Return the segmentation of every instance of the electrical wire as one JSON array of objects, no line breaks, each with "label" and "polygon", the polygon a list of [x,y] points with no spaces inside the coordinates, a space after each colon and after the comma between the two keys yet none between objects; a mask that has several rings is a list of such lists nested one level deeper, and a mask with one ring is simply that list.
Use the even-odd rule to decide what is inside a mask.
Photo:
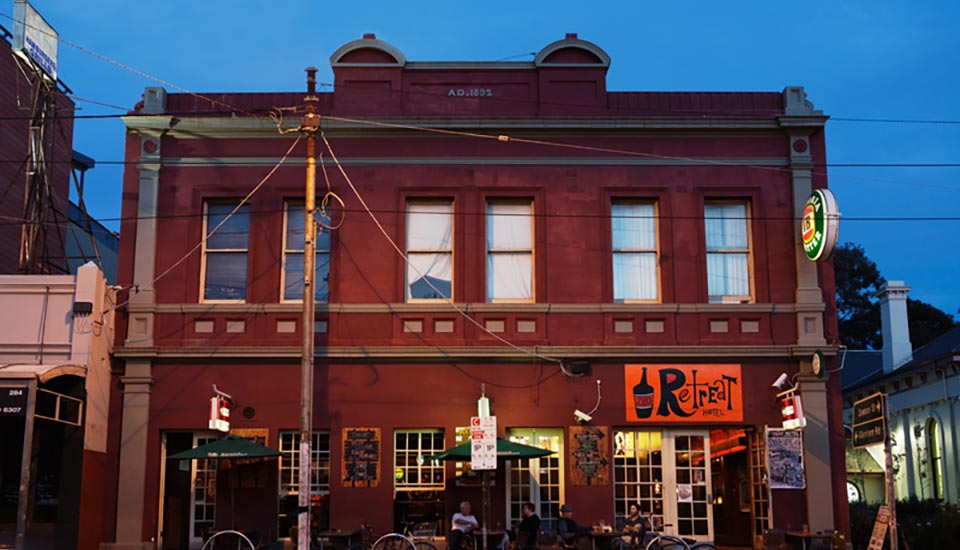
[{"label": "electrical wire", "polygon": [[489,329],[471,316],[442,291],[434,285],[418,267],[410,261],[406,254],[402,251],[380,222],[374,213],[370,210],[363,197],[339,162],[322,129],[319,134],[334,163],[363,208],[397,254],[403,259],[405,263],[417,273],[426,284],[454,310],[473,325],[502,343],[518,351],[535,358],[558,363],[562,365],[562,360],[541,354],[536,351],[515,344]]},{"label": "electrical wire", "polygon": [[157,282],[185,261],[195,252],[203,246],[209,238],[213,235],[254,196],[283,164],[301,140],[301,136],[298,136],[294,141],[280,160],[274,166],[220,222],[208,233],[202,237],[200,241],[175,262],[157,276],[145,287],[139,289],[125,300],[119,303],[111,309],[105,312],[117,310],[130,302],[137,293],[152,289]]},{"label": "electrical wire", "polygon": [[70,41],[54,33],[28,23],[22,20],[18,20],[11,16],[0,12],[0,16],[22,25],[56,40],[61,43],[84,53],[116,66],[133,74],[187,94],[208,102],[212,105],[218,105],[233,111],[253,116],[257,116],[252,113],[207,96],[189,90],[124,64],[79,44]]}]

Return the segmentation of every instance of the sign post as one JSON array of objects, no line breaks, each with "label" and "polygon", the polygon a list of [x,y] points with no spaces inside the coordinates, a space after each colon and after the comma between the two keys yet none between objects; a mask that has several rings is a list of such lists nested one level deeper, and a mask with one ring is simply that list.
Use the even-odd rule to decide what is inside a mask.
[{"label": "sign post", "polygon": [[[890,412],[888,402],[884,393],[876,393],[854,403],[853,412],[853,446],[857,449],[880,444],[884,444],[885,460],[885,472],[887,507],[881,507],[877,517],[878,524],[884,521],[888,524],[891,539],[890,550],[898,550],[898,535],[896,515],[896,499],[894,483],[891,442],[890,434],[888,429]],[[882,546],[884,532],[875,527],[869,548],[874,549],[874,539],[880,537],[878,545]],[[883,510],[888,507],[885,514]]]}]

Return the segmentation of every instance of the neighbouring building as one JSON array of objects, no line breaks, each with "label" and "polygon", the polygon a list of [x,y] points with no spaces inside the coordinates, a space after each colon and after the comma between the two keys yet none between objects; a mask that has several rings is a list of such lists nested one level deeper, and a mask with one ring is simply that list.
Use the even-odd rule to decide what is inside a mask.
[{"label": "neighbouring building", "polygon": [[[907,295],[910,289],[901,281],[887,281],[879,291],[883,340],[882,351],[850,351],[844,363],[843,378],[844,414],[849,424],[854,402],[879,392],[888,395],[896,498],[933,499],[954,504],[960,503],[960,445],[957,416],[960,410],[960,328],[955,328],[915,350],[911,346],[907,313]],[[850,499],[874,503],[885,501],[884,469],[885,459],[882,444],[854,451],[850,449],[847,460],[847,480]]]},{"label": "neighbouring building", "polygon": [[[111,423],[106,536],[109,548],[198,548],[209,533],[229,526],[256,532],[262,542],[288,538],[296,513],[301,330],[316,337],[311,508],[316,528],[355,529],[368,520],[380,534],[412,522],[433,523],[441,536],[461,499],[480,507],[478,478],[464,466],[422,459],[462,442],[484,386],[501,436],[556,451],[552,456],[501,465],[493,477],[491,529],[518,522],[522,502],[532,501],[550,529],[563,503],[574,504],[579,522],[616,521],[633,501],[666,519],[678,533],[732,547],[757,547],[765,529],[848,531],[840,379],[812,375],[811,358],[821,349],[831,370],[838,366],[832,264],[807,261],[797,221],[810,190],[826,187],[824,117],[799,87],[757,93],[608,92],[609,54],[573,34],[546,46],[529,62],[414,62],[371,34],[332,54],[333,91],[316,94],[323,127],[317,201],[333,190],[346,206],[331,198],[317,250],[316,318],[301,326],[305,143],[270,176],[271,170],[292,145],[299,120],[304,93],[175,94],[151,87],[128,117],[118,282],[133,289],[121,311]],[[241,465],[166,458],[219,436],[207,427],[212,386],[232,396],[231,431],[281,451],[280,459]],[[775,474],[795,489],[768,485],[764,429],[782,425],[774,382],[783,373],[799,387],[808,421],[803,437],[803,469],[778,448]],[[593,418],[578,425],[575,409]]]},{"label": "neighbouring building", "polygon": [[65,258],[66,227],[70,180],[74,103],[67,95],[68,88],[60,81],[52,81],[31,63],[13,52],[13,34],[0,25],[0,115],[3,119],[0,129],[0,210],[0,274],[31,273],[63,274],[68,272]]},{"label": "neighbouring building", "polygon": [[75,275],[0,275],[0,396],[0,548],[35,549],[97,549],[101,541],[102,507],[97,505],[105,496],[108,409],[111,390],[111,354],[114,340],[112,307],[115,297],[98,268],[92,263],[80,267]]}]

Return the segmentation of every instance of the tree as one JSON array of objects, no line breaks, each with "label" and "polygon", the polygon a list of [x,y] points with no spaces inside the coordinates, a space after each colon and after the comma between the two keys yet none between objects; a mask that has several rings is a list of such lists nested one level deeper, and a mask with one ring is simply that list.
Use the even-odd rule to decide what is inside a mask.
[{"label": "tree", "polygon": [[[874,262],[867,257],[862,247],[851,243],[844,243],[834,251],[834,261],[840,341],[851,349],[882,349],[881,319],[878,301],[876,295],[885,280]],[[929,342],[958,325],[957,321],[952,316],[925,302],[908,298],[907,309],[911,343],[915,349]]]}]

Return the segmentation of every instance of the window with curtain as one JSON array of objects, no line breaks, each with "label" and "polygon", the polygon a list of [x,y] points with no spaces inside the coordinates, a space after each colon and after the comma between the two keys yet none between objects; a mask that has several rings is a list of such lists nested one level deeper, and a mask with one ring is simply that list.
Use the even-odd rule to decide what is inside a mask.
[{"label": "window with curtain", "polygon": [[406,267],[405,292],[406,301],[453,299],[453,204],[451,200],[440,200],[424,201],[408,201],[406,216],[406,251],[409,262]]},{"label": "window with curtain", "polygon": [[657,223],[654,203],[628,202],[613,202],[611,209],[613,280],[613,296],[615,302],[646,301],[656,301],[658,296]]},{"label": "window with curtain", "polygon": [[708,287],[709,303],[739,303],[751,300],[750,273],[750,246],[748,217],[748,204],[744,202],[707,202],[704,207]]},{"label": "window with curtain", "polygon": [[533,203],[529,200],[492,200],[487,203],[486,225],[487,269],[487,301],[533,301]]},{"label": "window with curtain", "polygon": [[202,266],[203,277],[202,300],[222,302],[241,302],[246,299],[247,281],[247,263],[249,235],[249,205],[242,205],[233,215],[229,215],[236,207],[236,203],[208,202],[205,206],[205,213],[203,231],[206,238],[203,245]]},{"label": "window with curtain", "polygon": [[927,423],[926,429],[927,439],[927,446],[930,464],[930,477],[932,488],[933,497],[938,500],[943,500],[945,497],[944,491],[943,468],[943,446],[938,423],[935,419],[930,418]]},{"label": "window with curtain", "polygon": [[[305,215],[305,204],[301,202],[287,202],[285,206],[285,220],[284,253],[282,279],[282,296],[284,301],[301,301],[303,297],[304,281]],[[325,230],[317,232],[315,246],[316,252],[314,286],[315,284],[315,301],[320,302],[327,302],[329,298],[328,280],[330,263],[330,232]]]}]

